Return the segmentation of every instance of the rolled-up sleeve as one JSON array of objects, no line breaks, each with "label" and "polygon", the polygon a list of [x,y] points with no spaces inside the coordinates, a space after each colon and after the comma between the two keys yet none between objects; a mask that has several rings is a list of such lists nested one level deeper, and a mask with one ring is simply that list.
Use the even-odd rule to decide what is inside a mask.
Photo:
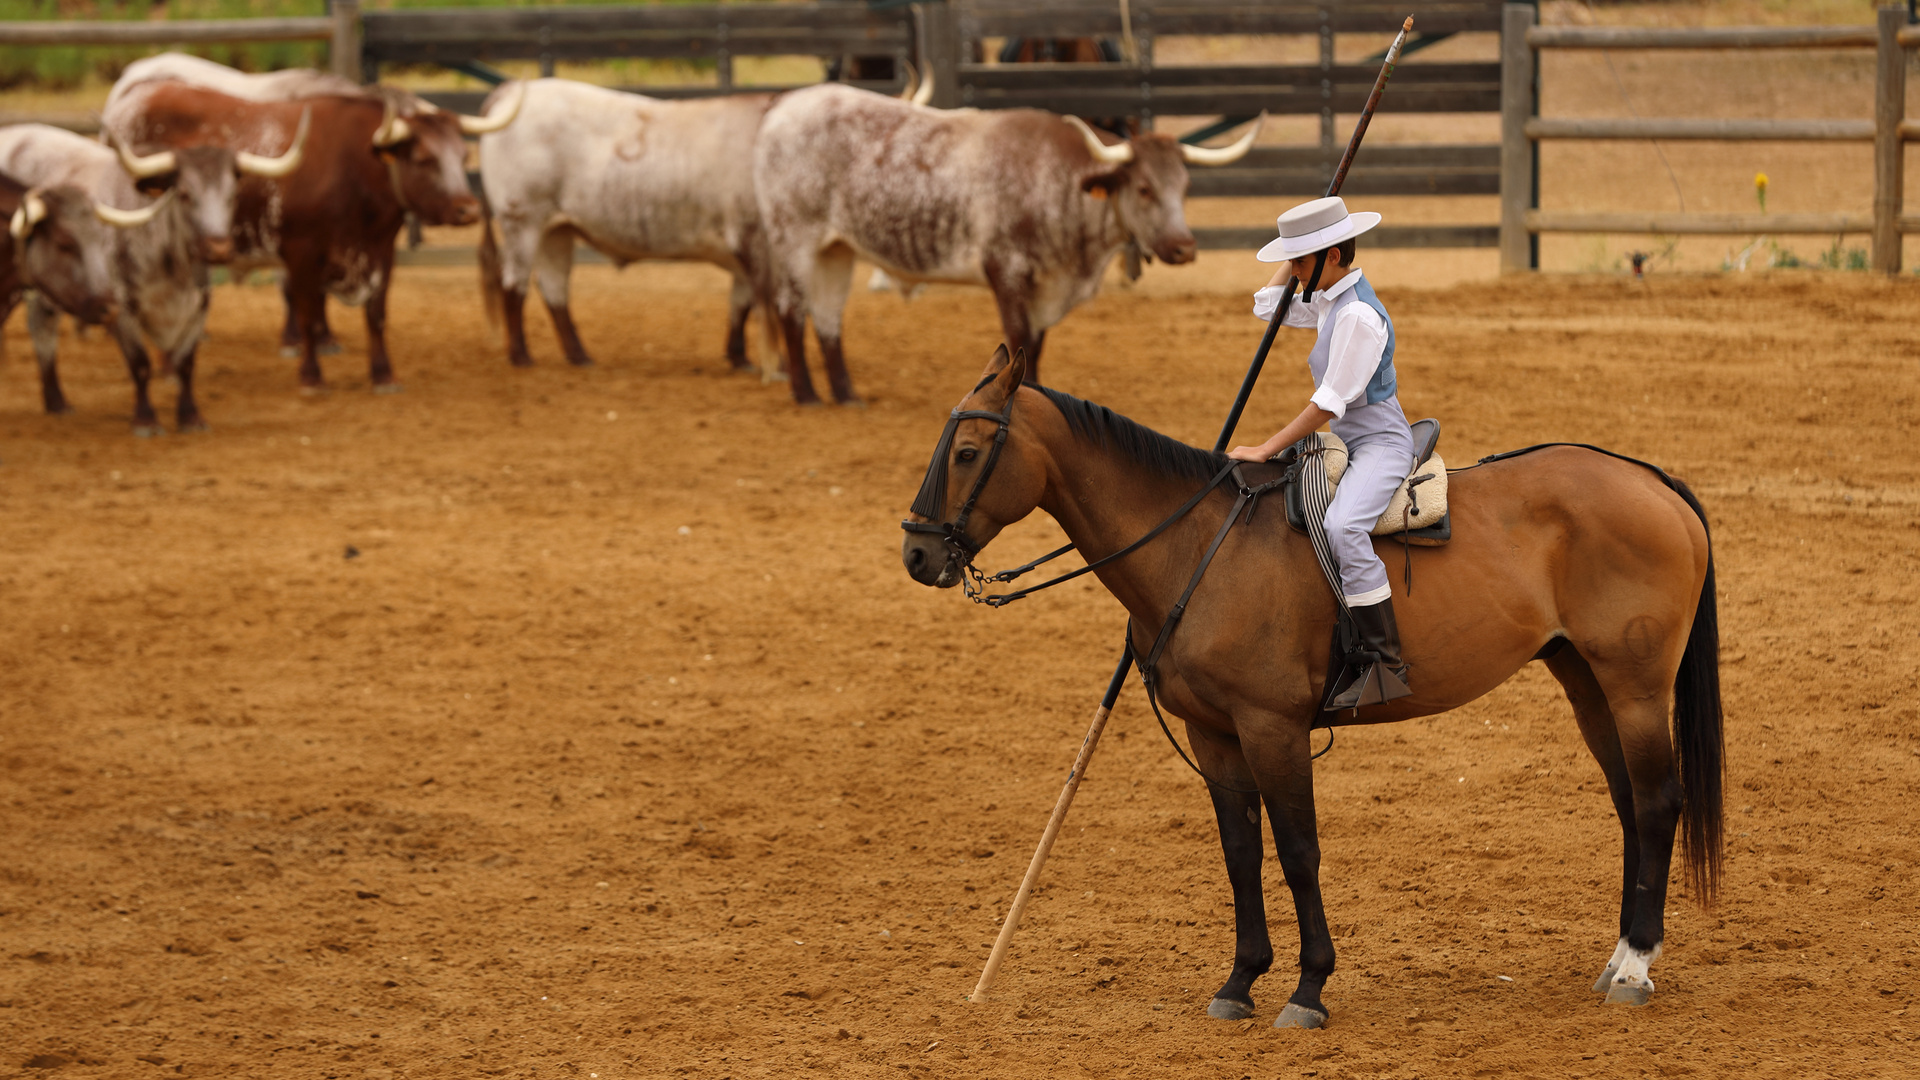
[{"label": "rolled-up sleeve", "polygon": [[1377,370],[1385,350],[1387,337],[1385,322],[1366,304],[1356,302],[1346,305],[1335,314],[1330,333],[1327,369],[1319,387],[1312,396],[1311,402],[1340,419],[1350,405],[1360,398]]}]

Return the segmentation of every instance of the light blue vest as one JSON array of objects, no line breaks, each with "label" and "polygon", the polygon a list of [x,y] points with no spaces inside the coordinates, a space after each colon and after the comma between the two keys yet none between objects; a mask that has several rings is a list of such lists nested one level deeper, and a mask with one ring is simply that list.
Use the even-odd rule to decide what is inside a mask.
[{"label": "light blue vest", "polygon": [[[1322,325],[1330,329],[1341,308],[1350,303],[1361,302],[1372,308],[1384,320],[1388,333],[1380,365],[1366,387],[1365,404],[1373,405],[1395,396],[1397,387],[1393,362],[1395,343],[1395,333],[1392,320],[1364,276],[1335,300]],[[1323,381],[1329,360],[1330,335],[1322,331],[1308,357],[1311,371],[1317,386]]]}]

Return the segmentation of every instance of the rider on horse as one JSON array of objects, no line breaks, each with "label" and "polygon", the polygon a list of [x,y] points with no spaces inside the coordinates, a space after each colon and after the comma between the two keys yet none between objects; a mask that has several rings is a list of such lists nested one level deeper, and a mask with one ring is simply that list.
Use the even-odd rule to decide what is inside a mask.
[{"label": "rider on horse", "polygon": [[[1404,684],[1406,679],[1387,572],[1369,534],[1415,463],[1412,435],[1396,394],[1393,323],[1361,270],[1354,266],[1355,237],[1380,223],[1378,213],[1349,213],[1342,199],[1332,196],[1299,205],[1278,217],[1279,237],[1258,252],[1260,261],[1283,263],[1267,285],[1255,293],[1254,315],[1269,322],[1274,316],[1288,275],[1310,283],[1316,254],[1326,252],[1318,293],[1304,297],[1288,311],[1285,325],[1317,329],[1318,338],[1307,360],[1317,387],[1305,409],[1279,432],[1259,445],[1234,447],[1227,456],[1249,462],[1265,461],[1326,424],[1346,443],[1350,461],[1323,522],[1338,565],[1341,589],[1363,646]],[[1368,679],[1361,677],[1328,708],[1354,708]],[[1404,696],[1400,688],[1384,681],[1390,697]]]}]

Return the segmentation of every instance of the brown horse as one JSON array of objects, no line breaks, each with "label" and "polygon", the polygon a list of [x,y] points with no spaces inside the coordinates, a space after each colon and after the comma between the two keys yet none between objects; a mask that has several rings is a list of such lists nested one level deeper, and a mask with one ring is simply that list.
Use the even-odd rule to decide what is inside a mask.
[{"label": "brown horse", "polygon": [[[1275,504],[1230,533],[1154,673],[1165,708],[1182,719],[1211,792],[1235,906],[1237,942],[1232,972],[1207,1009],[1210,1016],[1237,1020],[1253,1014],[1252,984],[1273,962],[1261,886],[1260,809],[1271,814],[1276,848],[1294,901],[1301,940],[1300,981],[1274,1026],[1321,1027],[1329,1014],[1319,995],[1336,962],[1322,902],[1309,732],[1315,725],[1390,722],[1452,710],[1493,690],[1531,659],[1542,659],[1566,690],[1582,735],[1605,775],[1624,838],[1620,938],[1597,985],[1609,1003],[1644,1004],[1654,988],[1647,971],[1659,954],[1675,827],[1684,820],[1687,863],[1696,898],[1709,903],[1718,884],[1722,854],[1722,744],[1712,557],[1704,515],[1686,487],[1656,470],[1587,449],[1555,446],[1456,473],[1449,479],[1453,537],[1447,546],[1411,550],[1417,593],[1394,595],[1414,696],[1336,716],[1320,712],[1336,604],[1307,539],[1290,531]],[[1226,459],[1169,439],[1095,404],[1022,383],[1025,362],[1002,347],[950,423],[909,526],[902,559],[922,584],[948,588],[962,580],[974,551],[1037,508],[1049,512],[1089,562],[1117,552],[1161,522],[1226,465]],[[1129,612],[1132,648],[1143,656],[1233,504],[1223,487],[1153,540],[1095,572]]]}]

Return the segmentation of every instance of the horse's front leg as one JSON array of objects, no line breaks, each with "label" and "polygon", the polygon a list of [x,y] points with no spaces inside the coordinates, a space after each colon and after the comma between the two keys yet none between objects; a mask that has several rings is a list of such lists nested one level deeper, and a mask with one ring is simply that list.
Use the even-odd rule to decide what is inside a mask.
[{"label": "horse's front leg", "polygon": [[1288,1003],[1273,1023],[1275,1027],[1319,1028],[1325,1025],[1330,1015],[1319,995],[1335,967],[1335,952],[1327,923],[1319,881],[1320,852],[1314,799],[1309,724],[1314,712],[1309,705],[1295,720],[1276,716],[1251,724],[1236,713],[1242,752],[1256,779],[1271,818],[1277,853],[1294,900],[1301,941],[1299,982]]},{"label": "horse's front leg", "polygon": [[1235,909],[1236,945],[1232,972],[1206,1009],[1210,1017],[1226,1020],[1244,1020],[1256,1012],[1250,989],[1255,981],[1272,967],[1273,953],[1266,920],[1261,875],[1263,847],[1259,790],[1236,741],[1190,722],[1187,728],[1197,763],[1208,778]]}]

